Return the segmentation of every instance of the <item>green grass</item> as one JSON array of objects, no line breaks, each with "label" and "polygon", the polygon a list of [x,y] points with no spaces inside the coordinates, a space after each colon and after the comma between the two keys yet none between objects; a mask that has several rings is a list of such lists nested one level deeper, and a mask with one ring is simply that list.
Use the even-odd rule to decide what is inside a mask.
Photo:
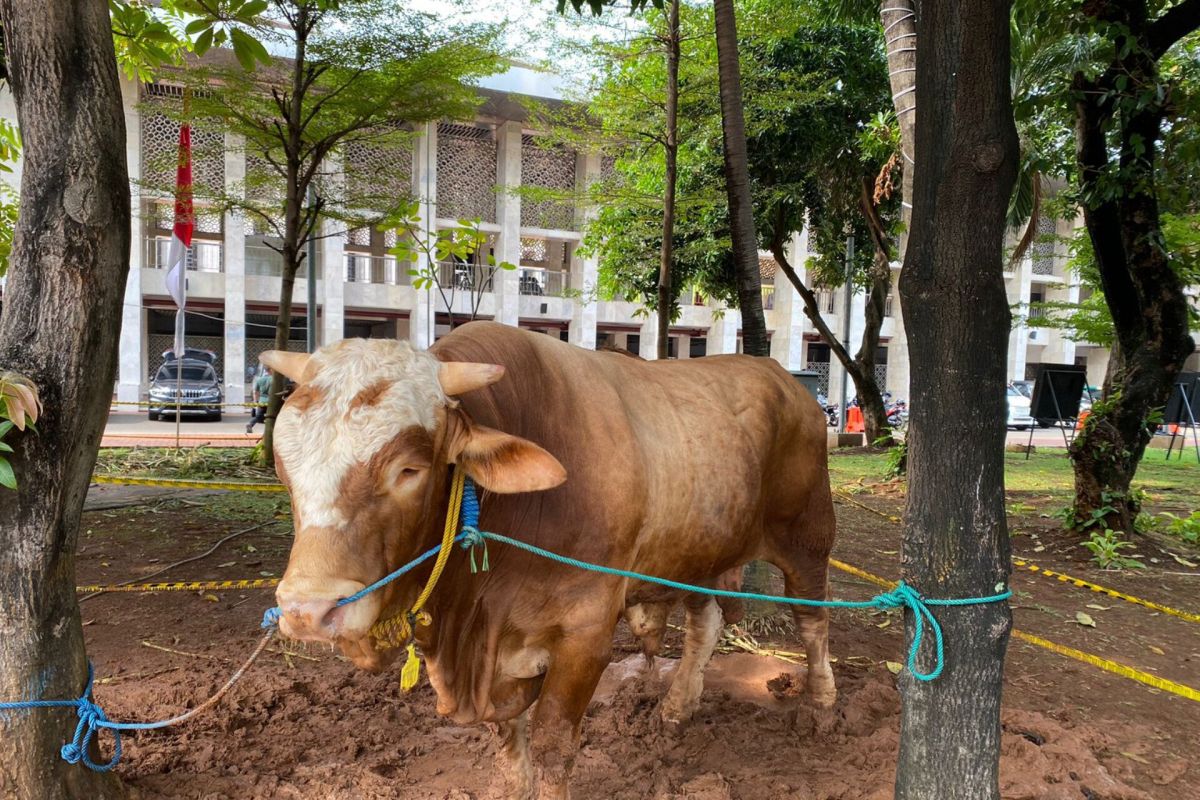
[{"label": "green grass", "polygon": [[199,446],[181,449],[156,447],[102,448],[99,452],[95,469],[95,474],[131,477],[135,476],[186,479],[226,479],[258,482],[277,481],[273,467],[262,467],[255,464],[256,448],[220,448]]},{"label": "green grass", "polygon": [[[1172,503],[1200,509],[1200,468],[1192,451],[1187,451],[1182,462],[1173,456],[1168,463],[1165,451],[1157,448],[1148,450],[1135,476],[1134,485],[1143,489],[1156,499],[1170,499]],[[1050,494],[1067,498],[1073,491],[1073,475],[1070,462],[1064,449],[1042,449],[1027,459],[1021,453],[1005,453],[1005,478],[1007,491]],[[883,482],[886,466],[886,452],[841,454],[834,451],[829,458],[831,481],[835,487],[847,488],[853,484]]]}]

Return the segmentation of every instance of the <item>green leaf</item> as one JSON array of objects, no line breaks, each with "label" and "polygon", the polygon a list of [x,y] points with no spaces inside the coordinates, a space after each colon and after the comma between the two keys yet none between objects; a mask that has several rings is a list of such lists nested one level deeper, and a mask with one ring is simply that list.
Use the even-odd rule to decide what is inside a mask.
[{"label": "green leaf", "polygon": [[189,35],[195,35],[207,29],[211,29],[212,25],[212,19],[200,18],[194,20],[187,25],[184,30]]},{"label": "green leaf", "polygon": [[4,422],[0,422],[0,438],[3,438],[14,426],[14,422],[7,420],[2,421]]},{"label": "green leaf", "polygon": [[262,44],[256,39],[238,28],[231,28],[230,34],[235,56],[242,67],[248,71],[254,70],[256,61],[266,64],[270,59],[269,55]]},{"label": "green leaf", "polygon": [[210,27],[196,39],[194,46],[194,52],[198,55],[202,56],[212,47],[214,32]]},{"label": "green leaf", "polygon": [[0,452],[6,452],[10,453],[14,452],[13,448],[8,444],[6,442],[0,441]]},{"label": "green leaf", "polygon": [[7,459],[0,457],[0,485],[10,489],[17,489],[16,477],[11,465]]}]

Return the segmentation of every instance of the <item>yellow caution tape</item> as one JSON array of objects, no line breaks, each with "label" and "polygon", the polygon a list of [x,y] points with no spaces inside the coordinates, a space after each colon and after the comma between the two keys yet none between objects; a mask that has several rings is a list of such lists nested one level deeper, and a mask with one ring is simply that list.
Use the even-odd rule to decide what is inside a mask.
[{"label": "yellow caution tape", "polygon": [[113,592],[152,592],[175,591],[213,591],[269,588],[279,585],[280,579],[275,578],[261,578],[257,579],[222,580],[216,581],[165,582],[121,585],[85,585],[76,587],[76,593]]},{"label": "yellow caution tape", "polygon": [[1058,644],[1029,633],[1014,629],[1011,635],[1024,641],[1062,655],[1094,666],[1106,671],[1191,700],[1200,702],[1200,690],[1181,684],[1078,650]]},{"label": "yellow caution tape", "polygon": [[[1044,568],[1020,558],[1013,557],[1014,565],[1043,576],[1054,578],[1063,583],[1068,583],[1079,588],[1085,588],[1098,593],[1183,619],[1191,622],[1200,623],[1200,615],[1160,604],[1131,595],[1082,579]],[[898,524],[902,521],[899,517],[887,514],[855,500],[842,492],[837,492],[838,497],[851,504]]]},{"label": "yellow caution tape", "polygon": [[[1080,661],[1125,678],[1137,681],[1149,686],[1181,696],[1194,701],[1200,701],[1200,690],[1162,678],[1092,654],[1062,645],[1032,634],[1014,628],[1011,633],[1014,637],[1064,656]],[[892,588],[896,583],[835,559],[830,559],[829,565],[883,587]]]},{"label": "yellow caution tape", "polygon": [[209,489],[235,491],[268,492],[287,492],[286,487],[277,483],[262,483],[197,480],[187,480],[160,478],[123,477],[102,475],[93,475],[92,482],[100,484],[146,486],[169,488]]},{"label": "yellow caution tape", "polygon": [[1040,567],[1037,565],[1019,558],[1014,558],[1013,563],[1018,566],[1041,575],[1055,578],[1060,582],[1067,583],[1080,588],[1086,588],[1094,592],[1104,594],[1115,599],[1119,599],[1193,622],[1200,623],[1200,615],[1163,605],[1136,597],[1092,582]]}]

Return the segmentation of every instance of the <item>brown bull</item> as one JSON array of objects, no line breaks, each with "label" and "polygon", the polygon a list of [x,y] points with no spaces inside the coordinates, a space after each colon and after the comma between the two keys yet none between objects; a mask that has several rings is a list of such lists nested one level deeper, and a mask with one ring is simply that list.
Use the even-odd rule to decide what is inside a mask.
[{"label": "brown bull", "polygon": [[[826,460],[824,413],[802,387],[774,361],[739,355],[656,363],[575,348],[543,335],[491,323],[473,323],[457,329],[423,353],[397,341],[348,339],[309,356],[271,352],[262,359],[300,384],[276,422],[276,468],[291,493],[296,534],[288,566],[277,593],[284,635],[335,643],[362,668],[382,669],[387,657],[375,651],[366,632],[381,614],[410,607],[429,575],[427,566],[354,603],[335,608],[335,603],[438,543],[444,523],[452,464],[483,490],[480,526],[586,561],[712,587],[750,560],[763,559],[782,569],[788,596],[824,600],[834,521]],[[441,712],[459,722],[498,722],[511,796],[565,798],[585,710],[609,658],[614,629],[623,614],[653,654],[670,608],[682,599],[687,611],[683,658],[661,709],[666,720],[684,720],[698,706],[703,673],[721,631],[721,611],[711,599],[560,565],[503,545],[491,545],[490,571],[471,574],[465,554],[455,553],[426,607],[433,621],[415,632]],[[827,614],[823,609],[795,608],[809,667],[807,686],[815,703],[829,706],[836,695],[827,653]],[[527,713],[535,701],[531,747]]]}]

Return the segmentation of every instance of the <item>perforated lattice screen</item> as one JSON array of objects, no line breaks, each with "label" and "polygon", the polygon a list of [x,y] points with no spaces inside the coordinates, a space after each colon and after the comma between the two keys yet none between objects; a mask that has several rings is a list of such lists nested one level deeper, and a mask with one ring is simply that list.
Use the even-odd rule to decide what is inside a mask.
[{"label": "perforated lattice screen", "polygon": [[815,361],[809,360],[805,368],[818,374],[818,391],[828,397],[829,391],[830,365],[829,361]]},{"label": "perforated lattice screen", "polygon": [[[154,107],[174,101],[169,98],[153,97],[141,111],[141,163],[142,184],[148,191],[172,194],[175,189],[178,160],[180,123]],[[194,191],[198,198],[224,191],[224,135],[198,121],[192,124],[192,159]]]},{"label": "perforated lattice screen", "polygon": [[528,264],[543,265],[547,260],[547,243],[545,239],[522,237],[520,240],[520,247],[521,251],[520,260],[522,264]]},{"label": "perforated lattice screen", "polygon": [[491,130],[470,125],[443,123],[438,128],[437,163],[437,204],[439,217],[455,219],[477,219],[492,223],[496,222],[497,143]]},{"label": "perforated lattice screen", "polygon": [[1044,275],[1053,275],[1055,248],[1056,220],[1051,216],[1043,214],[1038,219],[1036,235],[1031,247],[1032,270],[1033,274]]},{"label": "perforated lattice screen", "polygon": [[343,165],[347,206],[358,209],[367,209],[384,212],[395,207],[412,196],[412,151],[409,143],[400,139],[398,135],[384,140],[369,142],[353,142],[346,145],[343,152]]},{"label": "perforated lattice screen", "polygon": [[561,147],[540,147],[534,136],[526,135],[522,137],[521,173],[523,186],[547,190],[548,196],[541,200],[523,196],[521,210],[521,226],[563,230],[571,230],[574,226],[574,193],[576,189],[576,153]]},{"label": "perforated lattice screen", "polygon": [[874,367],[874,374],[876,385],[882,389],[886,386],[887,372],[887,364],[876,364]]},{"label": "perforated lattice screen", "polygon": [[245,157],[245,195],[248,204],[266,214],[274,224],[274,228],[258,213],[247,211],[243,214],[245,222],[245,232],[246,236],[265,235],[275,235],[276,229],[283,230],[283,208],[284,186],[282,178],[271,165],[265,157],[248,152]]}]

